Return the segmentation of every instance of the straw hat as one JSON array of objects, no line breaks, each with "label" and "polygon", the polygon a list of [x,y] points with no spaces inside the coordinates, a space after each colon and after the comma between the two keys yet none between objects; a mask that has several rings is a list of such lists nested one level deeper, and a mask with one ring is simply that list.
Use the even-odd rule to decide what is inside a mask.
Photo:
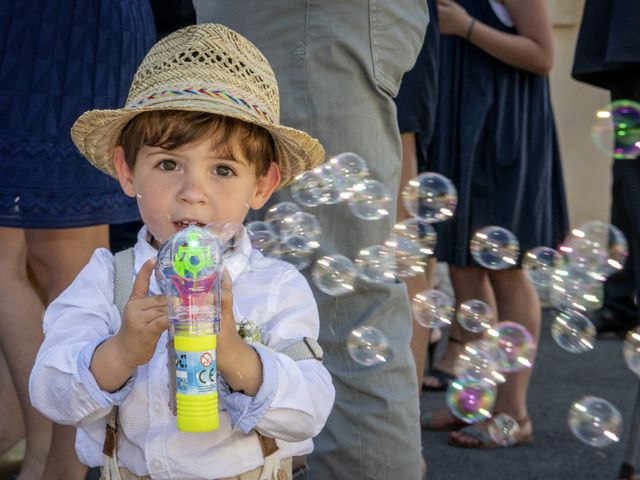
[{"label": "straw hat", "polygon": [[93,165],[113,177],[117,175],[112,160],[113,149],[119,144],[122,128],[134,117],[142,112],[161,110],[177,110],[207,112],[231,117],[264,127],[272,135],[282,178],[279,188],[283,188],[291,182],[295,176],[322,163],[324,159],[324,150],[318,141],[301,131],[280,125],[279,94],[275,76],[267,60],[254,45],[234,31],[217,24],[200,24],[181,29],[164,38],[152,47],[135,74],[125,107],[117,110],[94,110],[86,112],[76,121],[71,130],[71,136],[76,146]]}]

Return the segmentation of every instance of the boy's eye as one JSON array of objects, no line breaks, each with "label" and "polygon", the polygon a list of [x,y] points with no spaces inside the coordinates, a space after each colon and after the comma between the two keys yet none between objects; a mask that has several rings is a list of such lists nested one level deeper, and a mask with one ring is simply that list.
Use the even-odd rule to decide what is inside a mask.
[{"label": "boy's eye", "polygon": [[157,165],[163,170],[168,171],[172,171],[176,169],[177,165],[175,161],[173,160],[163,160]]},{"label": "boy's eye", "polygon": [[224,165],[220,165],[215,167],[215,174],[219,176],[228,177],[236,174],[235,173],[230,167]]}]

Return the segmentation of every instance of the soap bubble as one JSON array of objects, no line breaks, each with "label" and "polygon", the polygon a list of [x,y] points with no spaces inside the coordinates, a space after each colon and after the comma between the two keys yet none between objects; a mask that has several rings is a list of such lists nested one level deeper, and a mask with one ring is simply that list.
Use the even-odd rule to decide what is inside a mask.
[{"label": "soap bubble", "polygon": [[314,285],[323,292],[329,295],[336,296],[340,296],[354,292],[354,284],[357,277],[357,270],[353,264],[348,258],[341,255],[332,255],[330,256],[325,256],[317,260],[312,269],[312,278]]},{"label": "soap bubble", "polygon": [[295,214],[301,211],[301,208],[296,204],[292,202],[281,202],[269,207],[265,216],[265,221],[272,225],[278,235],[281,235],[281,228],[286,228],[286,224],[292,222],[291,217]]},{"label": "soap bubble", "polygon": [[516,445],[518,436],[520,433],[520,427],[517,421],[507,414],[498,414],[489,421],[487,427],[492,440],[497,444],[506,447]]},{"label": "soap bubble", "polygon": [[168,279],[170,275],[175,275],[175,272],[173,268],[171,251],[172,247],[171,242],[165,242],[158,251],[156,264],[154,268],[154,274],[159,288],[162,293],[166,295],[169,294],[178,294],[172,284]]},{"label": "soap bubble", "polygon": [[203,227],[217,237],[221,247],[223,258],[225,258],[237,252],[236,248],[241,240],[240,240],[243,233],[243,228],[241,224],[236,223],[212,222]]},{"label": "soap bubble", "polygon": [[560,249],[561,253],[566,257],[567,262],[582,269],[599,281],[603,281],[610,275],[622,269],[628,255],[628,245],[624,234],[616,227],[605,222],[597,221],[591,221],[571,230]]},{"label": "soap bubble", "polygon": [[312,262],[314,254],[314,247],[306,237],[294,234],[290,234],[281,239],[279,249],[279,258],[282,260],[291,264],[298,270],[302,270],[308,267]]},{"label": "soap bubble", "polygon": [[549,298],[552,305],[558,310],[573,309],[584,312],[597,310],[602,307],[603,295],[603,287],[601,282],[596,279],[581,267],[569,264],[562,267],[555,268]]},{"label": "soap bubble", "polygon": [[414,317],[417,323],[427,328],[440,328],[451,324],[454,310],[452,301],[450,297],[441,291],[433,289],[427,289],[415,295],[412,301],[412,309]]},{"label": "soap bubble", "polygon": [[392,204],[392,198],[384,184],[376,180],[370,179],[364,179],[352,186],[351,190],[352,194],[348,201],[349,206],[353,214],[357,217],[366,220],[377,220],[389,214],[389,210]]},{"label": "soap bubble", "polygon": [[284,218],[284,221],[280,223],[280,235],[283,237],[290,235],[294,235],[303,237],[309,240],[310,244],[313,248],[318,248],[319,244],[318,241],[321,235],[321,230],[320,223],[314,215],[304,212],[297,212]]},{"label": "soap bubble", "polygon": [[313,170],[308,170],[295,177],[294,181],[290,187],[290,191],[293,198],[299,204],[309,207],[315,207],[321,204],[322,191],[324,187],[324,179],[320,173]]},{"label": "soap bubble", "polygon": [[345,152],[329,159],[328,163],[332,165],[336,169],[338,173],[344,180],[349,188],[353,185],[361,181],[369,175],[369,169],[364,159],[355,153]]},{"label": "soap bubble", "polygon": [[404,187],[402,191],[402,200],[407,211],[413,216],[430,223],[435,223],[447,220],[453,216],[457,207],[458,197],[456,188],[450,180],[442,175],[432,172],[425,172],[410,180]]},{"label": "soap bubble", "polygon": [[600,448],[616,443],[620,440],[620,436],[622,429],[622,417],[619,411],[611,403],[604,399],[592,396],[585,396],[572,404],[568,414],[568,424],[573,434],[581,441],[593,447]]},{"label": "soap bubble", "polygon": [[586,317],[577,311],[570,309],[558,312],[551,326],[551,334],[556,343],[563,349],[572,353],[581,353],[594,349],[596,330],[591,321]]},{"label": "soap bubble", "polygon": [[523,325],[508,321],[499,322],[499,323],[488,331],[489,340],[496,345],[496,358],[499,368],[503,372],[513,372],[518,371],[524,368],[531,368],[535,357],[536,347],[535,340],[529,331]]},{"label": "soap bubble", "polygon": [[626,363],[630,370],[634,372],[636,375],[640,376],[640,328],[637,328],[628,332],[623,345],[623,355]]},{"label": "soap bubble", "polygon": [[395,252],[396,270],[396,276],[402,278],[414,276],[418,274],[424,273],[427,262],[427,258],[434,253],[437,240],[436,232],[430,224],[420,219],[415,218],[411,218],[398,223],[394,226],[392,234],[389,240],[385,243],[389,248]]},{"label": "soap bubble", "polygon": [[640,154],[640,104],[630,100],[622,100],[615,101],[596,112],[594,124],[591,129],[591,136],[597,148],[607,155],[616,159],[636,159]]},{"label": "soap bubble", "polygon": [[331,163],[324,163],[312,170],[322,179],[320,191],[320,203],[330,205],[336,204],[344,200],[348,195],[349,184],[345,180],[340,174],[337,168],[335,168]]},{"label": "soap bubble", "polygon": [[550,285],[557,256],[556,250],[543,246],[539,246],[527,251],[523,257],[522,264],[522,269],[533,284],[537,287],[547,288]]},{"label": "soap bubble", "polygon": [[494,319],[494,313],[492,308],[483,301],[475,299],[471,299],[460,304],[456,316],[457,321],[461,327],[469,331],[476,333],[482,332],[490,328]]},{"label": "soap bubble", "polygon": [[393,229],[393,235],[404,237],[419,243],[423,256],[430,256],[434,254],[437,241],[437,236],[434,228],[429,223],[417,218],[410,218],[396,224]]},{"label": "soap bubble", "polygon": [[272,224],[261,221],[254,221],[246,224],[246,231],[253,248],[259,251],[266,256],[277,256],[279,248],[279,237]]},{"label": "soap bubble", "polygon": [[347,349],[352,359],[358,363],[365,366],[370,367],[386,362],[390,356],[390,349],[388,340],[384,334],[376,328],[371,326],[360,326],[352,331],[347,340]]},{"label": "soap bubble", "polygon": [[395,262],[393,252],[387,247],[383,245],[376,245],[361,249],[355,260],[355,264],[358,270],[360,277],[366,281],[374,283],[387,282],[395,282]]},{"label": "soap bubble", "polygon": [[495,350],[487,340],[478,340],[466,343],[459,354],[454,364],[454,375],[460,379],[473,379],[494,385],[505,382],[505,378],[499,371],[495,355]]},{"label": "soap bubble", "polygon": [[472,379],[457,379],[451,382],[447,390],[446,397],[447,405],[453,415],[467,423],[475,423],[490,418],[495,401],[495,386]]},{"label": "soap bubble", "polygon": [[499,270],[511,268],[517,265],[518,256],[520,252],[518,239],[510,231],[504,228],[496,226],[487,226],[475,232],[472,237],[470,244],[471,255],[477,263],[483,267],[494,270]]},{"label": "soap bubble", "polygon": [[385,242],[385,245],[393,255],[395,260],[395,276],[402,278],[411,277],[423,273],[427,264],[427,257],[421,243],[417,240],[406,236],[392,235],[390,239]]}]

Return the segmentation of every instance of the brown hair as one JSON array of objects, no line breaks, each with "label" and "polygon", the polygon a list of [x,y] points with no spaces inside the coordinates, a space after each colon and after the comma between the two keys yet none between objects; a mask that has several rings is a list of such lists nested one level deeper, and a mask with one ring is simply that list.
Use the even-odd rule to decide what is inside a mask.
[{"label": "brown hair", "polygon": [[221,147],[231,154],[239,148],[251,165],[255,165],[257,177],[263,176],[268,173],[271,163],[276,161],[274,140],[269,132],[263,127],[222,115],[200,112],[167,110],[143,112],[135,117],[123,128],[120,140],[128,166],[133,169],[139,149],[143,145],[158,147],[171,150],[209,136],[215,141],[215,148]]}]

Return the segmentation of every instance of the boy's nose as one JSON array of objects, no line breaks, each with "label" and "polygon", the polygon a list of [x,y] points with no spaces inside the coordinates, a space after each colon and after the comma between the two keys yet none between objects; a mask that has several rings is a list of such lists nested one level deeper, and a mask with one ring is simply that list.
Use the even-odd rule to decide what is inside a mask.
[{"label": "boy's nose", "polygon": [[189,203],[206,203],[208,198],[207,199],[206,191],[203,187],[202,182],[200,179],[189,177],[191,178],[186,178],[179,192],[179,200]]}]

